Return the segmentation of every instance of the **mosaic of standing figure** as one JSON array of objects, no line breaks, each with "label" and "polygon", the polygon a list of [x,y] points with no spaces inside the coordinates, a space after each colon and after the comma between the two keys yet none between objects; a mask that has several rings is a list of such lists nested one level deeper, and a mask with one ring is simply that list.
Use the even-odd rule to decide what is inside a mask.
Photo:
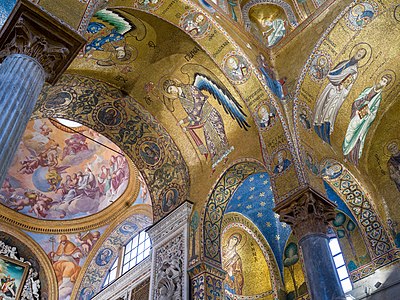
[{"label": "mosaic of standing figure", "polygon": [[[163,82],[163,95],[169,99],[178,99],[187,116],[177,122],[184,132],[188,133],[195,144],[198,150],[206,159],[210,159],[212,169],[215,169],[218,163],[226,159],[229,154],[234,148],[229,143],[226,135],[224,122],[219,112],[208,98],[215,99],[217,103],[224,107],[225,113],[234,118],[242,129],[246,130],[250,127],[246,120],[247,116],[241,105],[224,86],[215,75],[207,75],[203,73],[195,73],[193,77],[193,82],[189,84],[185,84],[176,79],[168,79]],[[189,70],[188,65],[181,68],[185,72],[193,72],[193,69]],[[205,142],[198,136],[202,131]],[[201,68],[199,65],[195,67]]]}]

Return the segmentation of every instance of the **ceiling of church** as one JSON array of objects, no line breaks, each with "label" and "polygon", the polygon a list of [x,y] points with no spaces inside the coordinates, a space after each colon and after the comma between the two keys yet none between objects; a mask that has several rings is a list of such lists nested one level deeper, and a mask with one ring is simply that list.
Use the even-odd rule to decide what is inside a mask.
[{"label": "ceiling of church", "polygon": [[[248,263],[243,265],[244,284],[232,288],[232,296],[239,288],[243,297],[266,299],[278,298],[277,289],[298,295],[306,292],[296,241],[287,225],[280,222],[273,210],[276,203],[285,200],[307,184],[319,189],[338,205],[341,214],[334,229],[354,238],[344,246],[352,271],[387,253],[395,246],[392,237],[399,237],[400,208],[397,204],[400,190],[400,136],[396,127],[400,108],[399,60],[400,8],[389,0],[359,0],[346,7],[351,1],[269,0],[227,1],[219,8],[220,1],[134,1],[110,0],[89,19],[95,1],[57,0],[39,0],[39,4],[61,19],[69,6],[65,21],[84,35],[88,42],[56,85],[44,87],[14,162],[0,192],[1,216],[19,226],[48,253],[57,251],[57,244],[66,238],[84,253],[75,270],[78,284],[70,284],[66,290],[59,289],[60,295],[89,297],[99,290],[103,279],[123,243],[133,234],[166,216],[186,199],[195,203],[190,230],[190,267],[204,259],[224,266],[232,248]],[[84,125],[72,130],[60,125],[54,118],[66,118]],[[5,19],[10,7],[0,12],[0,27]],[[88,274],[96,274],[92,283]]]},{"label": "ceiling of church", "polygon": [[[399,52],[397,36],[400,30],[400,20],[395,12],[396,8],[391,1],[376,2],[372,1],[361,1],[352,5],[338,17],[334,24],[316,46],[303,71],[296,93],[296,127],[305,150],[303,152],[317,162],[326,157],[334,157],[355,173],[370,192],[376,195],[378,190],[381,195],[375,198],[383,198],[386,203],[379,203],[380,212],[387,217],[388,208],[393,216],[398,216],[399,212],[397,203],[398,183],[398,132],[395,128],[396,124],[396,111],[400,89],[398,74],[400,69],[398,58]],[[318,151],[314,150],[316,141],[319,145]],[[382,34],[382,32],[392,32],[389,34]]]}]

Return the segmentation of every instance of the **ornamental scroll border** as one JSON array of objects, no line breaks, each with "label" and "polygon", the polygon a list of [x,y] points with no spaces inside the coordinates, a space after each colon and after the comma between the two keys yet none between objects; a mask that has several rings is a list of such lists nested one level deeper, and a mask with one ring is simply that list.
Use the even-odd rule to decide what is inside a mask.
[{"label": "ornamental scroll border", "polygon": [[367,195],[367,194],[353,175],[340,163],[333,159],[324,159],[321,164],[323,167],[328,160],[336,162],[342,166],[343,170],[340,176],[334,179],[324,178],[327,183],[335,190],[350,210],[357,221],[359,227],[362,231],[363,237],[367,241],[366,245],[373,260],[375,260],[384,255],[392,251],[395,247],[394,242],[380,218],[372,202]]},{"label": "ornamental scroll border", "polygon": [[[162,210],[162,197],[168,187],[174,185],[179,187],[180,193],[177,205],[186,200],[190,185],[190,180],[188,168],[177,146],[163,126],[155,118],[130,96],[124,94],[118,89],[101,80],[79,75],[66,74],[53,86],[45,86],[39,99],[35,109],[34,117],[41,117],[64,118],[76,121],[98,131],[113,142],[129,156],[142,175],[148,187],[152,198],[154,219],[157,221],[169,213]],[[155,170],[145,167],[141,158],[135,154],[135,145],[139,145],[141,140],[153,137],[168,149],[167,154]],[[96,120],[96,107],[108,104],[121,110],[122,120],[119,126],[108,126]],[[65,91],[71,93],[72,101],[64,106],[46,108],[46,100],[59,91]],[[83,102],[78,105],[84,106],[85,113],[79,114],[71,108],[80,99],[76,90],[90,91],[89,95],[80,95],[84,98],[96,97],[97,104],[93,105]],[[166,170],[174,170],[177,176],[173,178],[162,176],[167,174]],[[116,137],[123,130],[124,140],[119,142]],[[125,133],[129,134],[129,139],[125,137]],[[132,139],[136,140],[134,144]],[[118,101],[119,105],[115,105]]]}]

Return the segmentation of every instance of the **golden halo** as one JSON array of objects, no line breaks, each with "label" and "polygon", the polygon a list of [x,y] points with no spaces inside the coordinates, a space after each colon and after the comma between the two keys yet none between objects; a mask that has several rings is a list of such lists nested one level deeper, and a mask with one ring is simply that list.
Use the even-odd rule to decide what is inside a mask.
[{"label": "golden halo", "polygon": [[398,139],[394,139],[390,140],[384,145],[383,149],[384,155],[388,158],[390,158],[392,155],[388,149],[388,146],[391,144],[396,143],[399,148],[400,148],[400,140]]},{"label": "golden halo", "polygon": [[284,155],[283,154],[283,159],[287,159],[288,155],[287,151],[286,149],[282,149],[278,151],[277,151],[274,156],[273,158],[274,166],[278,164],[278,153],[282,152]]},{"label": "golden halo", "polygon": [[392,70],[388,69],[384,69],[386,70],[381,71],[377,76],[375,80],[375,84],[378,84],[383,75],[390,75],[392,78],[391,82],[382,90],[389,90],[394,84],[396,80],[396,73]]},{"label": "golden halo", "polygon": [[372,50],[371,46],[367,43],[363,42],[359,42],[361,43],[356,44],[352,49],[349,56],[349,59],[351,59],[359,49],[365,49],[367,52],[364,58],[361,59],[358,63],[358,68],[360,68],[366,65],[370,60],[372,56]]},{"label": "golden halo", "polygon": [[177,85],[183,84],[182,83],[178,78],[170,76],[171,75],[165,75],[161,77],[158,83],[158,88],[162,95],[166,97],[167,98],[172,99],[176,99],[177,97],[178,96],[174,96],[168,93],[164,90],[163,85],[166,80],[171,80],[177,83]]},{"label": "golden halo", "polygon": [[121,58],[117,58],[117,54],[115,51],[111,56],[111,58],[114,63],[120,65],[126,65],[136,60],[136,59],[138,55],[138,51],[136,47],[132,47],[131,45],[126,45],[125,48],[125,57]]},{"label": "golden halo", "polygon": [[235,232],[231,234],[230,234],[226,241],[226,246],[227,246],[230,239],[235,235],[239,235],[240,237],[240,241],[236,246],[236,251],[237,251],[243,248],[247,241],[247,236],[246,232],[244,235],[242,232]]},{"label": "golden halo", "polygon": [[355,17],[358,17],[360,15],[365,11],[365,7],[361,4],[359,4],[355,5],[351,10],[351,14]]}]

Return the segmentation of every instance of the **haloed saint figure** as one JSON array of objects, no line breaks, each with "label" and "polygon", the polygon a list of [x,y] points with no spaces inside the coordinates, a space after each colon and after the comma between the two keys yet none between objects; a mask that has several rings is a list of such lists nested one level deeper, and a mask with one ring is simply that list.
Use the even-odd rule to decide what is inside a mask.
[{"label": "haloed saint figure", "polygon": [[242,267],[242,260],[240,256],[237,252],[237,248],[241,241],[243,237],[238,233],[233,233],[229,238],[226,245],[222,251],[223,268],[227,273],[225,279],[225,290],[237,295],[242,295],[242,292],[244,283],[244,279]]},{"label": "haloed saint figure", "polygon": [[[246,115],[243,111],[241,106],[226,89],[205,75],[201,74],[196,74],[194,84],[183,84],[171,79],[166,80],[163,84],[163,88],[168,97],[172,99],[178,98],[187,116],[178,122],[183,131],[188,133],[201,154],[205,156],[206,159],[211,158],[212,168],[214,170],[217,164],[227,158],[228,154],[234,149],[229,145],[225,130],[224,123],[220,113],[217,110],[210,102],[211,98],[204,94],[203,91],[209,92],[224,107],[225,111],[235,118],[239,125],[246,130],[249,126],[245,119]],[[199,130],[203,131],[206,146],[198,135]]]},{"label": "haloed saint figure", "polygon": [[370,127],[376,116],[382,99],[382,91],[392,82],[392,76],[389,74],[385,74],[380,78],[379,83],[371,87],[365,88],[354,102],[353,101],[350,120],[344,140],[342,145],[343,153],[347,160],[357,166],[362,154],[363,149],[366,137]]},{"label": "haloed saint figure", "polygon": [[318,136],[327,143],[331,144],[330,137],[334,130],[335,122],[338,112],[350,91],[358,75],[359,61],[365,58],[367,54],[367,50],[364,48],[360,48],[350,59],[341,62],[337,65],[328,73],[327,77],[329,81],[317,100],[314,113],[314,129]]}]

